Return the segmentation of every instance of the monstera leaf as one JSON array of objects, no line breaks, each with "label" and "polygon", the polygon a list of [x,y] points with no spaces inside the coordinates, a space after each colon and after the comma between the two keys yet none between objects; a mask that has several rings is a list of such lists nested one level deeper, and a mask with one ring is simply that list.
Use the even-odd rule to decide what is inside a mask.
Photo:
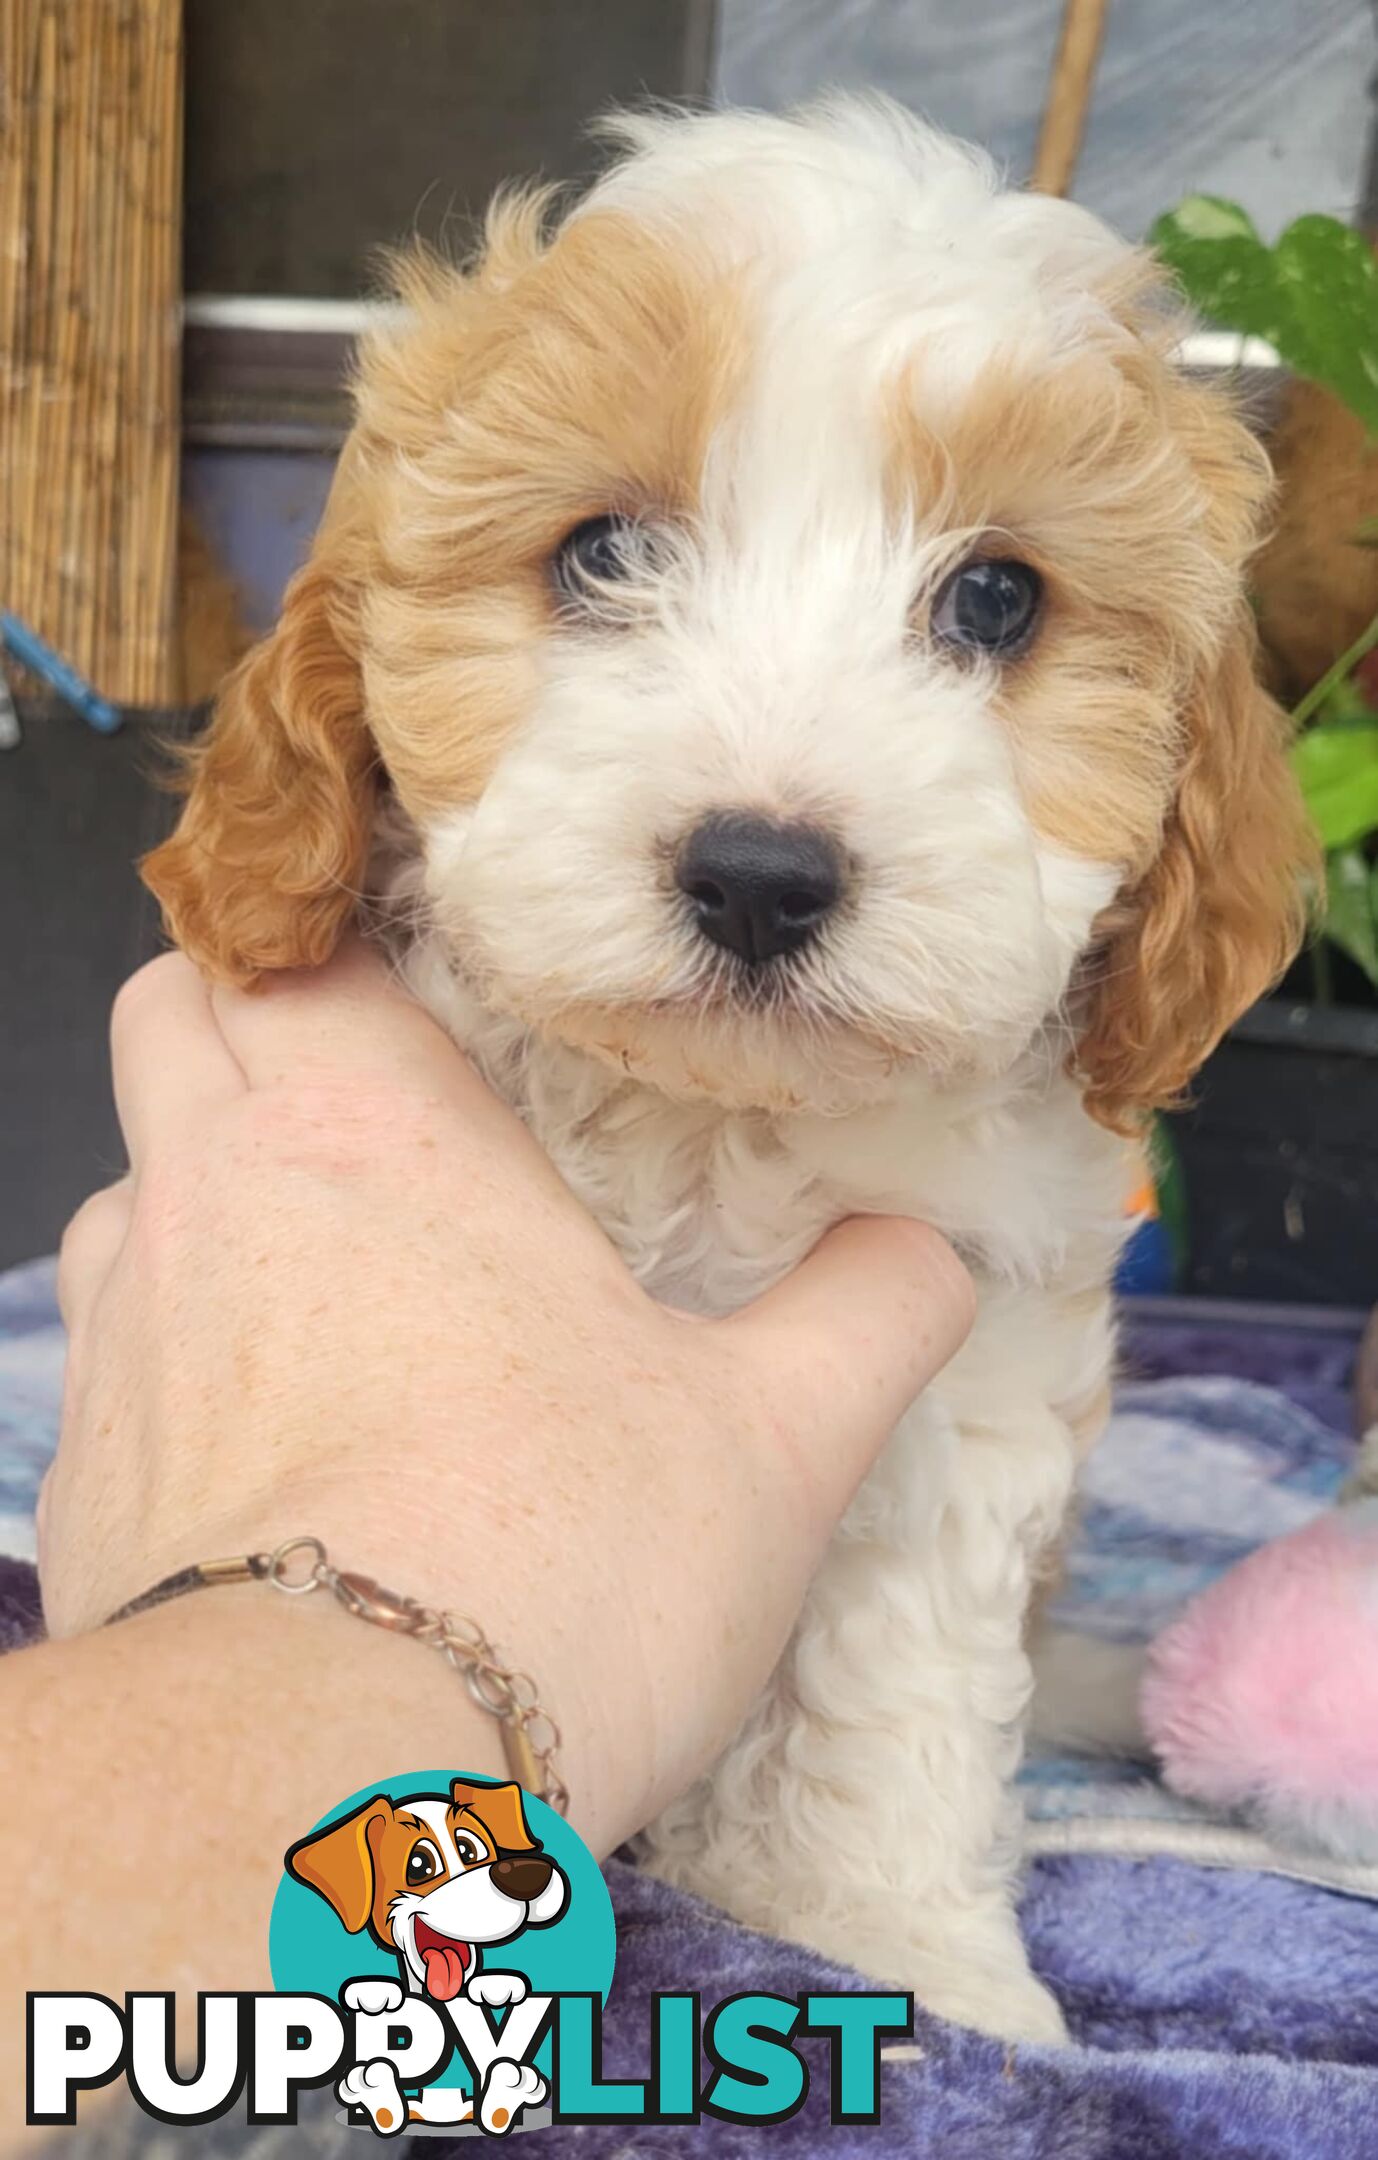
[{"label": "monstera leaf", "polygon": [[1265,339],[1294,371],[1329,388],[1357,414],[1371,434],[1378,435],[1378,269],[1366,238],[1337,220],[1321,215],[1303,216],[1287,228],[1274,246],[1267,246],[1242,208],[1220,198],[1189,196],[1152,226],[1150,242],[1176,275],[1195,308],[1216,326]]}]

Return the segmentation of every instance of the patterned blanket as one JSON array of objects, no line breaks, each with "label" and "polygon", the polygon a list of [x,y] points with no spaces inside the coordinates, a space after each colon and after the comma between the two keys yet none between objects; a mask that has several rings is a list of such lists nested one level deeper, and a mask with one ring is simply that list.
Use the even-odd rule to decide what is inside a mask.
[{"label": "patterned blanket", "polygon": [[[1040,1755],[1025,1770],[1030,1867],[1023,1919],[1035,1963],[1062,2000],[1078,2044],[1070,2050],[1018,2052],[920,2018],[914,2046],[887,2065],[883,2132],[832,2130],[812,2100],[791,2123],[757,2133],[722,2125],[636,2132],[635,2160],[683,2149],[737,2160],[822,2150],[840,2160],[848,2153],[943,2154],[943,2160],[1149,2160],[1247,2155],[1249,2160],[1374,2160],[1378,2135],[1378,1870],[1342,1869],[1270,1847],[1248,1829],[1172,1799],[1142,1763]],[[1145,1641],[1193,1591],[1258,1543],[1299,1525],[1329,1503],[1351,1458],[1338,1383],[1351,1341],[1322,1327],[1277,1387],[1210,1372],[1130,1381],[1120,1389],[1110,1431],[1090,1464],[1058,1622],[1107,1642]],[[619,1965],[606,2034],[608,2075],[634,2073],[644,2052],[650,1993],[691,1982],[714,2000],[745,1987],[857,1986],[857,1977],[747,1931],[614,1863],[608,1870],[621,1920]],[[63,1352],[49,1262],[0,1276],[0,1553],[31,1554],[33,1497],[56,1436]],[[1259,1365],[1241,1323],[1186,1328],[1194,1363]],[[545,2132],[552,2149],[608,2160],[631,2154],[625,2135],[593,2127]],[[1131,1362],[1170,1369],[1161,1328],[1131,1329]],[[0,1593],[11,1602],[33,1599],[28,1571],[5,1570]],[[335,2129],[324,2119],[297,2140],[329,2148]]]}]

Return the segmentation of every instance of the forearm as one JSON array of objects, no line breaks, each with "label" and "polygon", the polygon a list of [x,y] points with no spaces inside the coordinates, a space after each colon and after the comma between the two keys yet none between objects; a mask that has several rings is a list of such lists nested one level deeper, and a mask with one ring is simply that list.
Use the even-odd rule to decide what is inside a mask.
[{"label": "forearm", "polygon": [[[0,1923],[0,1965],[26,1989],[76,1989],[121,1998],[127,1989],[176,1990],[183,2002],[202,1989],[250,1990],[268,1985],[268,1919],[286,1848],[354,1789],[437,1761],[481,1774],[505,1775],[500,1729],[472,1701],[448,1663],[415,1644],[359,1623],[321,1595],[289,1602],[257,1585],[200,1592],[126,1623],[0,1659],[0,1728],[7,1734],[9,1816],[31,1828],[33,1854],[50,1888],[37,1926],[33,1898],[12,1901]],[[3,2092],[11,2098],[6,2144],[18,2126],[24,2079],[22,2001],[11,2004],[3,2020]]]}]

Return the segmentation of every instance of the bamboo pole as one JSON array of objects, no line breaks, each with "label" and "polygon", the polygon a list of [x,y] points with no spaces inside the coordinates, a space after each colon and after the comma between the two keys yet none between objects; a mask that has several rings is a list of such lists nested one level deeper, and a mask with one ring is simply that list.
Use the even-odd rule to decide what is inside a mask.
[{"label": "bamboo pole", "polygon": [[181,0],[0,0],[0,598],[115,701],[132,704],[166,703],[176,696],[178,665],[175,607],[179,426],[181,189]]},{"label": "bamboo pole", "polygon": [[1030,182],[1033,190],[1064,197],[1070,189],[1083,139],[1108,12],[1108,0],[1065,0],[1059,37]]}]

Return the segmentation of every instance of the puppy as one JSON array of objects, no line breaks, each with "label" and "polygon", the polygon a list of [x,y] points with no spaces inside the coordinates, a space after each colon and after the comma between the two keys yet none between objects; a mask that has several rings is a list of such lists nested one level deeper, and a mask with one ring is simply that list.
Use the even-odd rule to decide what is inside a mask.
[{"label": "puppy", "polygon": [[1108,1286],[1124,1226],[1128,1133],[1167,1100],[1294,951],[1310,849],[1276,710],[1258,690],[1243,576],[1269,486],[1265,459],[1218,392],[1177,373],[1174,325],[1151,264],[1076,206],[998,188],[989,162],[881,100],[832,100],[792,117],[660,114],[617,121],[621,160],[562,218],[540,194],[502,197],[467,272],[414,256],[398,272],[405,314],[364,341],[354,426],[313,555],[288,592],[279,628],[233,677],[193,767],[181,828],[146,866],[174,936],[222,980],[322,961],[366,893],[408,981],[531,1126],[650,1290],[680,1307],[720,1314],[765,1290],[848,1212],[907,1211],[949,1234],[978,1278],[981,1311],[967,1348],[906,1418],[841,1528],[775,1679],[715,1771],[644,1834],[647,1864],[737,1914],[914,1991],[933,2011],[1013,2037],[1056,2038],[1060,2013],[1025,1965],[1011,1901],[1019,1829],[1010,1791],[1030,1682],[1023,1632],[1030,1592],[1106,1403],[1113,1339]]}]

